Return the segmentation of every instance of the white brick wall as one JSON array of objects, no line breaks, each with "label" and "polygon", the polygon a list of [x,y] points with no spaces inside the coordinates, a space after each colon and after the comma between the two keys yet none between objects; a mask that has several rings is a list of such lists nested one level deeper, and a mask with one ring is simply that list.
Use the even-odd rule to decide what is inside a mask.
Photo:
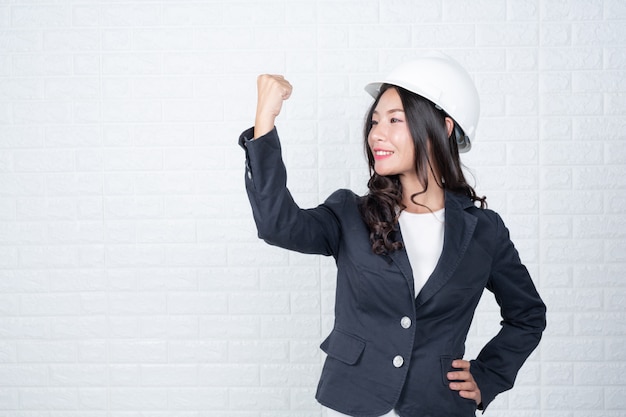
[{"label": "white brick wall", "polygon": [[[237,135],[253,122],[256,75],[261,72],[285,73],[296,88],[279,121],[294,196],[304,206],[316,205],[335,189],[348,186],[362,193],[367,175],[361,148],[361,121],[369,100],[361,86],[424,49],[441,48],[457,58],[473,73],[482,97],[482,115],[475,148],[464,160],[476,177],[477,188],[503,216],[549,308],[549,326],[541,346],[524,367],[514,390],[499,397],[486,414],[495,417],[626,417],[623,395],[626,353],[626,3],[621,0],[322,0],[144,1],[0,0],[0,417],[321,417],[321,412],[313,397],[322,358],[318,345],[332,325],[334,267],[331,260],[285,252],[258,242],[243,186],[243,154],[236,144]],[[498,310],[489,296],[481,304],[468,341],[469,357],[498,329]]]}]

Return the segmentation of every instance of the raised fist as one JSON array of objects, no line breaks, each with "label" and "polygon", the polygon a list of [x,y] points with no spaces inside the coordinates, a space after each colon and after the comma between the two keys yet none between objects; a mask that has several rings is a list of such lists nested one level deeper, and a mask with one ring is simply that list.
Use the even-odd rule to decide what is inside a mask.
[{"label": "raised fist", "polygon": [[258,76],[257,81],[257,108],[256,113],[254,137],[257,138],[264,135],[273,129],[275,119],[280,113],[283,101],[290,97],[292,90],[292,86],[284,77],[280,75],[263,74]]}]

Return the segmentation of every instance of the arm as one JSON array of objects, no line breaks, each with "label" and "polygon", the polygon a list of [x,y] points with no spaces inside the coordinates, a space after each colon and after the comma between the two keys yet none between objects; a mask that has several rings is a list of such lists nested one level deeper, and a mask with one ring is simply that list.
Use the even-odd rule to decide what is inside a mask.
[{"label": "arm", "polygon": [[539,343],[542,333],[546,326],[546,307],[539,295],[525,267],[520,261],[518,253],[509,237],[509,233],[501,218],[496,215],[497,240],[495,245],[498,249],[493,261],[492,272],[486,288],[493,292],[501,311],[502,327],[498,334],[484,346],[477,358],[471,362],[471,374],[480,390],[483,410],[494,399],[496,395],[511,388],[520,368]]},{"label": "arm", "polygon": [[[246,153],[246,169],[245,184],[258,232],[258,236],[270,244],[301,252],[329,255],[335,253],[339,235],[339,223],[334,214],[327,204],[323,204],[313,209],[300,209],[293,199],[286,185],[287,181],[286,169],[282,159],[280,142],[274,122],[280,112],[283,101],[291,95],[291,86],[282,76],[262,75],[257,79],[258,97],[255,127],[243,133],[238,141]],[[328,199],[327,203],[342,204],[335,200],[342,197],[337,194]]]}]

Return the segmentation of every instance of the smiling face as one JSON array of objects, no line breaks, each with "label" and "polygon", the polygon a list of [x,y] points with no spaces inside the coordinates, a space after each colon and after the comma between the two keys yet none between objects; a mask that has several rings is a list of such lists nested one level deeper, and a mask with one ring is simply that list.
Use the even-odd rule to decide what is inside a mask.
[{"label": "smiling face", "polygon": [[389,88],[381,96],[372,114],[371,123],[371,129],[368,136],[368,145],[374,159],[374,169],[377,174],[383,176],[398,175],[416,177],[415,158],[415,146],[410,133],[403,105],[398,91],[394,88]]}]

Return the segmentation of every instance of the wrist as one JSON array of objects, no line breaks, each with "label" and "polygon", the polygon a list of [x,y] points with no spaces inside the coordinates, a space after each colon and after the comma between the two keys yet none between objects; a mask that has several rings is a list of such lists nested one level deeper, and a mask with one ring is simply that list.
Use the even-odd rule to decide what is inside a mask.
[{"label": "wrist", "polygon": [[255,139],[259,137],[263,136],[268,133],[274,128],[275,122],[275,117],[271,116],[257,114],[255,119],[254,132],[254,137]]}]

